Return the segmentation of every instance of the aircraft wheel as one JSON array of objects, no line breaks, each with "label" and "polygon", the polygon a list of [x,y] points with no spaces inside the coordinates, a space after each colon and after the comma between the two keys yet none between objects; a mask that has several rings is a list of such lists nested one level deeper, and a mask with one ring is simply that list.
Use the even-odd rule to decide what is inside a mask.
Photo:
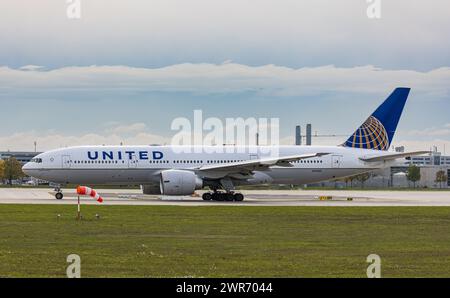
[{"label": "aircraft wheel", "polygon": [[207,192],[202,195],[202,199],[206,201],[210,201],[212,198],[213,197],[211,193]]},{"label": "aircraft wheel", "polygon": [[234,200],[237,201],[243,201],[244,199],[244,198],[243,194],[239,193],[235,193],[237,194],[234,194]]},{"label": "aircraft wheel", "polygon": [[59,200],[61,200],[63,197],[64,196],[62,192],[58,192],[55,194],[55,198]]},{"label": "aircraft wheel", "polygon": [[224,193],[225,200],[228,201],[233,201],[234,199],[234,195],[231,193],[226,193],[225,195]]},{"label": "aircraft wheel", "polygon": [[215,193],[214,196],[215,196],[215,200],[218,201],[224,201],[225,199],[224,194],[222,193]]}]

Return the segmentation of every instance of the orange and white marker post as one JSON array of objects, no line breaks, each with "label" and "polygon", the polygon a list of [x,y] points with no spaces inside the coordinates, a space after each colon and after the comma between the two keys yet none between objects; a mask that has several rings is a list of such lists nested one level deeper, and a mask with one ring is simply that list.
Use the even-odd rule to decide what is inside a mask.
[{"label": "orange and white marker post", "polygon": [[80,220],[81,215],[80,200],[80,196],[78,195],[77,211],[77,220]]},{"label": "orange and white marker post", "polygon": [[77,219],[78,221],[81,217],[80,199],[80,195],[88,195],[92,197],[97,200],[97,202],[101,203],[103,202],[103,198],[97,193],[97,191],[91,188],[84,186],[78,186],[77,188],[78,200]]}]

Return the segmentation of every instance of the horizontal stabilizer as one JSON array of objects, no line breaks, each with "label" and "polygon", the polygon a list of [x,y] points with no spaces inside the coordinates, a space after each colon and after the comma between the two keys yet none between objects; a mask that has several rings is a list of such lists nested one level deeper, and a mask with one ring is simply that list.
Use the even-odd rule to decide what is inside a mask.
[{"label": "horizontal stabilizer", "polygon": [[397,153],[380,155],[376,156],[360,157],[360,160],[367,162],[377,162],[394,160],[399,158],[403,158],[412,156],[426,154],[431,153],[428,151],[414,151],[416,152]]}]

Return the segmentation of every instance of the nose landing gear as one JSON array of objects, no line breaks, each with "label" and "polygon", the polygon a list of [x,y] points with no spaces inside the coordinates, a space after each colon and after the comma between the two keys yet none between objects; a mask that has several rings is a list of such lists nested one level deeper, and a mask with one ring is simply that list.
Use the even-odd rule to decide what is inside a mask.
[{"label": "nose landing gear", "polygon": [[60,187],[58,186],[56,186],[54,190],[56,191],[55,196],[56,199],[59,200],[63,199],[64,196]]}]

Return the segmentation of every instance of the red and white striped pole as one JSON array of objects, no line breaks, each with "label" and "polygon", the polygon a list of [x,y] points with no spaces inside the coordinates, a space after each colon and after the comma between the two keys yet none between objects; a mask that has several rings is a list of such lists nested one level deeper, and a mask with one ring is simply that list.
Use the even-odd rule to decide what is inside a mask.
[{"label": "red and white striped pole", "polygon": [[80,202],[80,196],[78,195],[77,211],[77,220],[80,220],[81,215],[80,211],[81,213]]}]

